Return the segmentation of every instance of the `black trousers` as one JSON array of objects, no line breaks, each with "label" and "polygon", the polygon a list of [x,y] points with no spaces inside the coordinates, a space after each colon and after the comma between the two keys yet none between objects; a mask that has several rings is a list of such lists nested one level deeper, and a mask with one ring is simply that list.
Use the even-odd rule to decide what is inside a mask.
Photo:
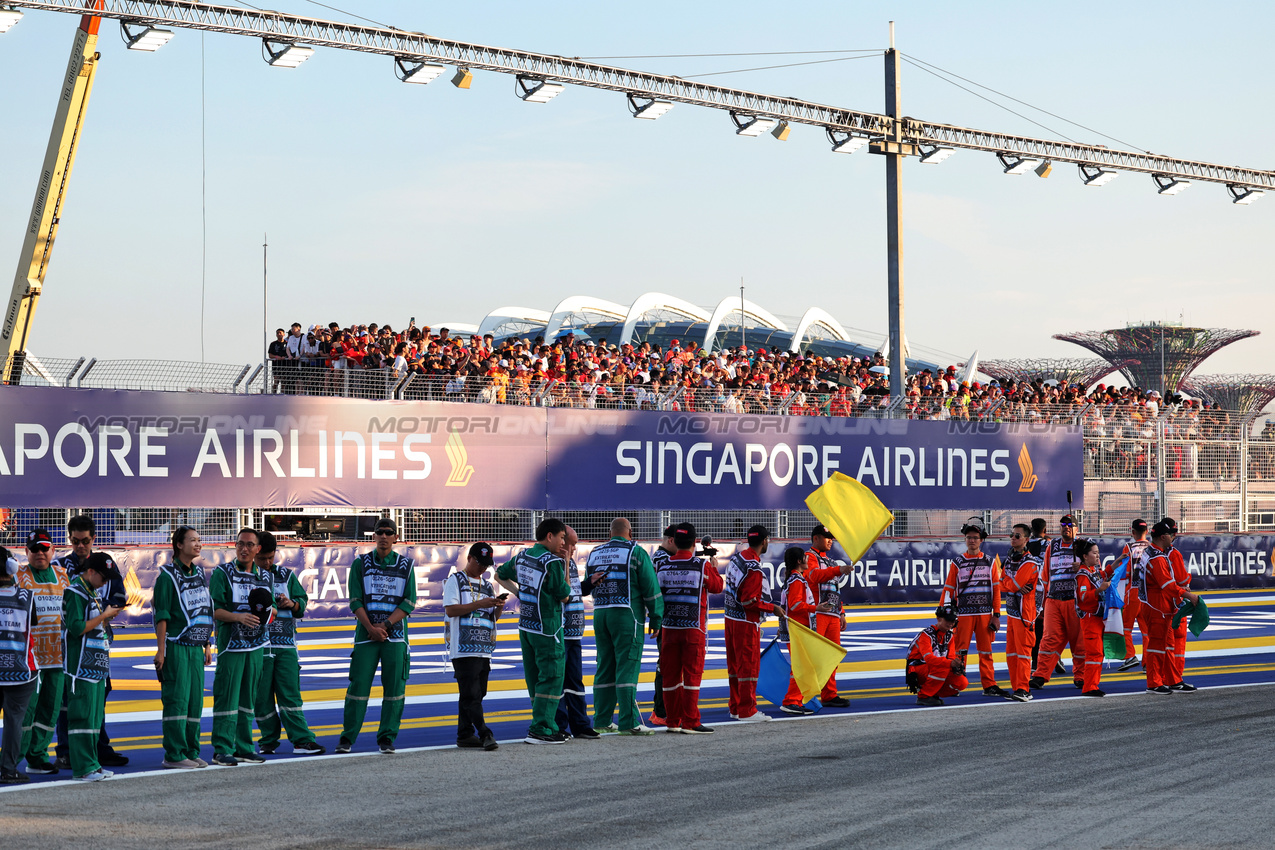
[{"label": "black trousers", "polygon": [[[656,669],[654,676],[654,697],[653,714],[657,717],[662,718],[666,718],[665,708],[663,694],[663,678],[662,671],[658,659]],[[657,637],[657,659],[659,651],[662,649],[662,630]]]},{"label": "black trousers", "polygon": [[483,657],[463,657],[452,660],[459,691],[457,741],[462,740],[476,734],[479,738],[491,733],[484,720],[482,700],[487,694],[490,665],[490,659]]}]

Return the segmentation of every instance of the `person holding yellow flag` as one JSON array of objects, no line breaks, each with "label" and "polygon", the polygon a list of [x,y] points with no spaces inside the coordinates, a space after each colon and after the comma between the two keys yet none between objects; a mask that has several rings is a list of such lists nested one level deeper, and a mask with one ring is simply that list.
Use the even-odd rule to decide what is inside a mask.
[{"label": "person holding yellow flag", "polygon": [[[820,602],[813,589],[811,580],[807,578],[807,553],[799,547],[794,546],[785,550],[784,557],[787,574],[784,596],[784,610],[788,623],[794,622],[802,623],[813,631],[817,631],[816,617],[820,613],[830,613],[833,609],[830,603]],[[801,691],[794,676],[790,678],[788,691],[780,710],[789,715],[808,715],[816,712],[804,705]],[[783,631],[788,632],[791,641],[791,631],[785,627]]]},{"label": "person holding yellow flag", "polygon": [[[837,538],[823,523],[815,526],[811,534],[811,545],[806,554],[806,577],[812,588],[816,588],[820,606],[815,615],[815,629],[820,635],[837,644],[841,645],[841,633],[845,626],[845,617],[842,599],[840,593],[839,579],[850,574],[853,567],[849,564],[839,564],[830,558],[830,549]],[[850,705],[849,699],[839,696],[834,672],[820,691],[821,706],[828,708],[844,708]]]}]

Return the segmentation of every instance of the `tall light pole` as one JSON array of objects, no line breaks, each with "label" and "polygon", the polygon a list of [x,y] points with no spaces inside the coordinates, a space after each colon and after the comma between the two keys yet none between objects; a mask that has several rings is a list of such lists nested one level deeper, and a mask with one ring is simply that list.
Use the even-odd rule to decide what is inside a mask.
[{"label": "tall light pole", "polygon": [[895,47],[894,22],[889,23],[890,35],[890,47],[885,56],[885,113],[894,120],[884,141],[870,145],[870,152],[884,155],[886,159],[887,256],[888,294],[889,385],[891,398],[898,399],[903,396],[905,375],[904,356],[904,329],[901,186],[901,165],[905,156],[917,154],[915,145],[903,141],[904,136],[901,115],[899,80],[900,72],[900,56]]}]

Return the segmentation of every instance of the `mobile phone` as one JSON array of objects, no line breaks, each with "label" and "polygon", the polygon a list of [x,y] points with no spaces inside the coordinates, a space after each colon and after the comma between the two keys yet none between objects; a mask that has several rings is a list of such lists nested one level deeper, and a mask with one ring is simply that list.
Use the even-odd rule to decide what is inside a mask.
[{"label": "mobile phone", "polygon": [[509,593],[505,592],[496,597],[500,601],[504,601],[509,597]]}]

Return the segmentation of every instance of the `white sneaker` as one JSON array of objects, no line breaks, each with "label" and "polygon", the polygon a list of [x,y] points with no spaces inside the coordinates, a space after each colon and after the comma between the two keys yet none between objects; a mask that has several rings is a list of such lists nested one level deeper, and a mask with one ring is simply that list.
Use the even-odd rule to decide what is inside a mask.
[{"label": "white sneaker", "polygon": [[109,778],[108,774],[102,770],[98,770],[82,776],[73,777],[75,781],[89,782],[100,781]]},{"label": "white sneaker", "polygon": [[772,720],[771,717],[759,711],[757,711],[752,714],[745,716],[741,716],[737,718],[740,722],[759,722]]}]

